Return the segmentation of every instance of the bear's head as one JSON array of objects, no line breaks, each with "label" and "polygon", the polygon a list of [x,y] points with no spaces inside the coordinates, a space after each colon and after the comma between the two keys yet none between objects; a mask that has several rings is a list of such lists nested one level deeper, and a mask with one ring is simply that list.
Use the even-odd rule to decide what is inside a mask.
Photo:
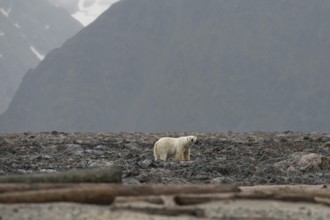
[{"label": "bear's head", "polygon": [[197,137],[195,136],[187,136],[188,141],[193,144],[196,143],[197,139]]}]

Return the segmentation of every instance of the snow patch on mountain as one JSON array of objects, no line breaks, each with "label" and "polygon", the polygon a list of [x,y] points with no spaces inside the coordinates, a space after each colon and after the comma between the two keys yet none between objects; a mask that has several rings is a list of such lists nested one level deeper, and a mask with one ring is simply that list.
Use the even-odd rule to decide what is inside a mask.
[{"label": "snow patch on mountain", "polygon": [[35,47],[31,46],[30,47],[31,51],[36,55],[39,60],[43,60],[45,56],[40,53]]},{"label": "snow patch on mountain", "polygon": [[78,5],[78,11],[75,13],[71,15],[82,24],[85,26],[89,25],[91,23],[100,15],[111,6],[111,5],[119,0],[104,1],[100,0],[96,0],[91,4],[88,6],[86,6],[86,0],[79,0]]},{"label": "snow patch on mountain", "polygon": [[11,3],[10,7],[6,10],[7,9],[0,8],[0,11],[4,16],[9,17],[10,14],[12,10],[13,5],[12,2]]},{"label": "snow patch on mountain", "polygon": [[0,8],[0,12],[5,16],[8,17],[8,15],[7,11],[6,11],[2,8]]},{"label": "snow patch on mountain", "polygon": [[6,9],[0,8],[0,11],[4,16],[9,17],[10,11],[11,10],[6,10],[8,11],[4,10]]}]

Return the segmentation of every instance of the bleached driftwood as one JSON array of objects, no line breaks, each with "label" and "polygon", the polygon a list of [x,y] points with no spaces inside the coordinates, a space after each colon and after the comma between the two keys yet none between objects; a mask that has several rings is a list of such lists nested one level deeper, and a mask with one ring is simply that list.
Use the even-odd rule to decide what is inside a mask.
[{"label": "bleached driftwood", "polygon": [[51,173],[43,174],[45,173],[33,174],[12,175],[6,176],[0,176],[0,183],[78,183],[82,182],[105,183],[122,183],[122,173],[121,169],[116,167],[111,168],[97,169],[90,169],[72,170],[63,172],[55,173]]},{"label": "bleached driftwood", "polygon": [[56,202],[62,201],[69,202],[89,203],[98,204],[111,204],[116,196],[136,196],[159,195],[176,195],[181,193],[194,194],[200,194],[232,192],[238,192],[239,190],[237,187],[229,185],[156,185],[132,185],[110,184],[90,184],[86,185],[82,184],[76,184],[72,185],[62,185],[62,188],[51,185],[55,188],[45,188],[38,190],[21,191],[17,192],[9,192],[0,194],[0,203],[33,203]]}]

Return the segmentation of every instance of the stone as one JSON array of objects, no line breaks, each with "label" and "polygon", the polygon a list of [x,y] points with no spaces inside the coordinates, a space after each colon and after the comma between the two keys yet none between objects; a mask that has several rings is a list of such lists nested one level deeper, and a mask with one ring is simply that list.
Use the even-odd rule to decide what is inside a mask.
[{"label": "stone", "polygon": [[3,145],[8,144],[8,142],[5,138],[1,137],[0,138],[0,146]]},{"label": "stone", "polygon": [[52,169],[42,169],[41,168],[40,173],[53,173],[58,172],[56,170]]},{"label": "stone", "polygon": [[134,143],[131,143],[125,144],[125,147],[130,150],[133,151],[138,151],[139,150],[138,146],[139,148],[138,144],[137,144],[133,142]]},{"label": "stone", "polygon": [[312,153],[311,153],[301,156],[301,157],[297,164],[301,170],[306,171],[313,172],[317,172],[323,170],[323,169],[328,167],[329,162],[327,158],[326,159],[323,155]]},{"label": "stone", "polygon": [[95,148],[95,150],[105,150],[108,148],[106,146],[102,145],[97,145]]},{"label": "stone", "polygon": [[42,157],[40,158],[45,159],[51,159],[54,157],[52,156],[47,154],[44,154],[40,156]]},{"label": "stone", "polygon": [[71,155],[79,156],[83,156],[84,152],[83,147],[82,149],[81,145],[77,144],[69,144],[65,145],[66,149],[62,152],[62,154]]},{"label": "stone", "polygon": [[135,178],[131,177],[127,178],[124,178],[123,180],[123,184],[141,184],[141,182]]},{"label": "stone", "polygon": [[327,142],[321,145],[322,148],[330,148],[330,141]]},{"label": "stone", "polygon": [[95,155],[99,155],[99,156],[104,154],[104,152],[99,150],[96,150],[89,149],[85,150],[86,153]]},{"label": "stone", "polygon": [[233,183],[233,180],[232,179],[227,177],[222,176],[220,177],[215,178],[210,181],[211,184],[228,184]]},{"label": "stone", "polygon": [[138,164],[141,168],[145,169],[149,167],[152,163],[154,161],[147,159],[145,160],[144,160],[140,162],[138,162]]}]

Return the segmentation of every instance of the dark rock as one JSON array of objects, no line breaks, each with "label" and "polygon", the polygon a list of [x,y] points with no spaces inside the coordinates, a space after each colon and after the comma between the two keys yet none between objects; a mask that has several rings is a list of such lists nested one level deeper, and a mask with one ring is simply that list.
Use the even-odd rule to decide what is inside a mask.
[{"label": "dark rock", "polygon": [[0,138],[0,146],[3,145],[8,144],[8,142],[5,138],[1,137]]},{"label": "dark rock", "polygon": [[304,136],[303,139],[305,141],[311,140],[312,139],[308,136]]},{"label": "dark rock", "polygon": [[53,131],[52,130],[51,135],[59,135],[61,133],[57,131]]}]

